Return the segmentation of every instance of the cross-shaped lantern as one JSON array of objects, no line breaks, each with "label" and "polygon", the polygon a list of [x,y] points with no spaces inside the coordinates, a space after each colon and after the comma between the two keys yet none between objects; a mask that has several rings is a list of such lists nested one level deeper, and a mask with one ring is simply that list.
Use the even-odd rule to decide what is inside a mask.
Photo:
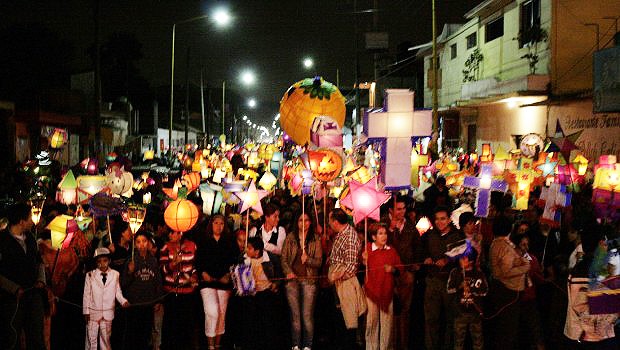
[{"label": "cross-shaped lantern", "polygon": [[543,187],[541,192],[540,199],[545,201],[544,211],[542,217],[545,220],[554,225],[559,225],[561,211],[556,210],[560,207],[565,207],[570,205],[572,195],[567,192],[566,186],[557,183],[553,183],[548,187]]},{"label": "cross-shaped lantern", "polygon": [[499,180],[492,180],[492,172],[493,168],[492,164],[482,164],[480,168],[480,172],[478,177],[465,177],[463,185],[464,187],[477,189],[476,208],[475,215],[479,217],[487,217],[488,213],[491,196],[491,191],[495,191],[506,192],[508,187],[506,182]]}]

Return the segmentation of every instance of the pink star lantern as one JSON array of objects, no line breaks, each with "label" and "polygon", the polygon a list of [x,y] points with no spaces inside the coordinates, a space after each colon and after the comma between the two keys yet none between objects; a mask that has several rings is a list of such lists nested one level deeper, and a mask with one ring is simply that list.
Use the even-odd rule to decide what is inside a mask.
[{"label": "pink star lantern", "polygon": [[262,190],[257,190],[257,189],[253,180],[250,185],[246,191],[235,193],[242,201],[242,206],[240,212],[243,212],[251,208],[262,215],[263,213],[262,206],[260,200],[268,195],[268,191]]},{"label": "pink star lantern", "polygon": [[354,214],[354,223],[357,224],[365,218],[369,217],[378,221],[380,218],[380,206],[388,200],[390,199],[390,195],[382,191],[377,191],[377,177],[373,177],[371,180],[363,184],[351,179],[349,183],[349,192],[346,197],[341,200],[341,204],[348,208],[352,209]]}]

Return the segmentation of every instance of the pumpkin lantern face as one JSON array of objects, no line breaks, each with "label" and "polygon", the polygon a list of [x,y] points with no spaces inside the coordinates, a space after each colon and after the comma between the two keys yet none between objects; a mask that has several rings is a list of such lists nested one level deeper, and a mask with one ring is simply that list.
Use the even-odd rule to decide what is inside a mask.
[{"label": "pumpkin lantern face", "polygon": [[334,180],[341,172],[343,164],[342,158],[335,152],[327,149],[323,149],[318,152],[322,154],[321,160],[317,163],[316,170],[313,168],[313,172],[316,179],[323,182],[328,182]]},{"label": "pumpkin lantern face", "polygon": [[187,232],[197,223],[199,216],[198,208],[192,202],[185,199],[177,199],[169,204],[164,213],[164,219],[168,227],[175,232]]},{"label": "pumpkin lantern face", "polygon": [[331,118],[342,128],[345,118],[345,102],[344,98],[338,89],[332,84],[323,80],[320,76],[315,78],[307,78],[292,85],[284,95],[280,103],[280,123],[282,128],[291,139],[298,144],[303,145],[307,144],[310,139],[310,131],[315,118],[321,116],[327,116]]}]

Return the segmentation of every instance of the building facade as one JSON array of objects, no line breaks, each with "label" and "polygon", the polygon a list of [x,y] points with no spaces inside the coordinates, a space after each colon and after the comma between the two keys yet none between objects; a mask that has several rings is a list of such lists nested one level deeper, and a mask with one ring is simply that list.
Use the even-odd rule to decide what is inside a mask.
[{"label": "building facade", "polygon": [[[620,126],[603,122],[595,125],[577,121],[594,118],[613,119],[618,117],[618,111],[602,115],[592,112],[592,82],[593,52],[614,45],[613,38],[618,26],[609,16],[620,16],[620,2],[601,0],[585,2],[574,0],[487,0],[465,14],[466,23],[458,26],[448,25],[438,43],[438,97],[442,128],[442,144],[447,147],[462,147],[469,150],[480,149],[482,143],[491,143],[494,148],[500,145],[507,149],[518,148],[522,136],[532,133],[545,137],[555,136],[558,123],[565,136],[581,132],[576,143],[587,157],[594,158],[601,154],[620,154]],[[424,95],[425,107],[431,107],[432,80],[432,55],[427,50],[424,58],[425,84]]]}]

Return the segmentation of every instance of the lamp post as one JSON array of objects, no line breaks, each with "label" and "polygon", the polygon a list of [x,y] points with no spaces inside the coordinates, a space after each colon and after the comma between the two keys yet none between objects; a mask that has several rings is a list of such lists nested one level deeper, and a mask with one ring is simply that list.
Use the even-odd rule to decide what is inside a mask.
[{"label": "lamp post", "polygon": [[[256,80],[256,75],[252,70],[246,69],[240,75],[239,79],[244,86],[253,86]],[[223,80],[222,85],[222,111],[221,115],[222,131],[222,135],[226,135],[225,122],[225,118],[226,98],[225,100],[226,92],[226,80]]]},{"label": "lamp post", "polygon": [[171,76],[169,122],[169,131],[168,144],[170,150],[172,147],[172,135],[173,121],[174,99],[174,74],[175,52],[175,48],[176,26],[179,24],[184,24],[211,17],[218,26],[226,26],[231,20],[231,18],[227,11],[223,9],[218,9],[211,15],[203,15],[183,20],[176,23],[173,23],[172,28],[171,62]]}]

